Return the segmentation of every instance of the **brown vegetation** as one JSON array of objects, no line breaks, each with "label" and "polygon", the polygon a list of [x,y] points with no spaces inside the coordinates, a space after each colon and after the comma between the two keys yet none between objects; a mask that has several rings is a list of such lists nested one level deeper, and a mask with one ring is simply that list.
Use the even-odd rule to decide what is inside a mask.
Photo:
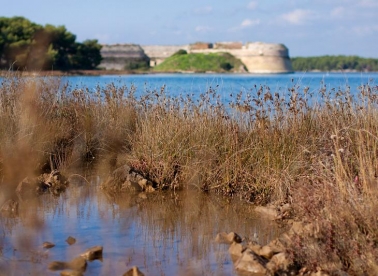
[{"label": "brown vegetation", "polygon": [[159,91],[148,91],[140,97],[135,97],[135,87],[118,87],[113,84],[103,87],[97,87],[94,93],[85,87],[62,86],[56,78],[26,78],[10,75],[3,79],[0,88],[0,172],[2,189],[16,184],[27,175],[39,173],[42,168],[63,170],[90,164],[95,168],[110,168],[122,164],[126,164],[153,182],[159,189],[179,189],[187,185],[192,185],[204,191],[239,197],[257,204],[264,204],[274,200],[291,203],[296,216],[311,223],[317,228],[316,235],[298,234],[288,250],[299,266],[314,270],[332,271],[340,268],[353,274],[376,274],[378,270],[378,223],[376,214],[378,210],[377,192],[378,126],[378,87],[365,85],[353,96],[348,87],[341,91],[329,90],[324,86],[318,92],[293,85],[288,91],[272,91],[267,87],[253,87],[251,95],[231,95],[231,105],[225,105],[212,87],[196,101],[190,96],[171,98],[164,94],[164,87]]}]

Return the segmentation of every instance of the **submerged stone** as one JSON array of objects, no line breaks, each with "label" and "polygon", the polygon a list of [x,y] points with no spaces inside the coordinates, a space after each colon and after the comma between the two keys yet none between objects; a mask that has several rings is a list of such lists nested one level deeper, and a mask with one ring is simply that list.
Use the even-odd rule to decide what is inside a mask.
[{"label": "submerged stone", "polygon": [[70,245],[74,245],[72,244],[76,243],[76,239],[70,236],[66,239],[66,242]]},{"label": "submerged stone", "polygon": [[55,261],[51,262],[48,267],[49,269],[54,271],[68,269],[80,272],[84,272],[86,269],[87,265],[86,260],[82,257],[80,256],[73,259],[69,262]]},{"label": "submerged stone", "polygon": [[73,270],[80,271],[84,272],[86,270],[87,264],[86,260],[83,257],[79,256],[71,260],[68,264],[68,268],[72,269]]},{"label": "submerged stone", "polygon": [[54,261],[52,262],[48,265],[48,269],[55,271],[59,270],[63,270],[68,268],[68,266],[66,262],[58,261]]}]

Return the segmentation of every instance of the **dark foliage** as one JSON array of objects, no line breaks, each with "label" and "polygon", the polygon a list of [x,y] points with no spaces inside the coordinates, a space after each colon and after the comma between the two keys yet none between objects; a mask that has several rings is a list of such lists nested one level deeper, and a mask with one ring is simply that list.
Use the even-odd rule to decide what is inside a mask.
[{"label": "dark foliage", "polygon": [[100,63],[101,59],[100,51],[101,47],[96,40],[88,40],[81,43],[76,42],[76,36],[66,30],[65,26],[58,26],[48,25],[42,26],[32,22],[25,18],[21,17],[11,17],[13,18],[0,17],[0,69],[25,70],[48,70],[55,69],[59,70],[80,69],[93,69]]},{"label": "dark foliage", "polygon": [[318,70],[322,71],[343,70],[369,71],[378,71],[378,59],[368,58],[364,58],[356,56],[319,56],[317,57],[299,57],[291,58],[293,69],[296,71],[301,71]]}]

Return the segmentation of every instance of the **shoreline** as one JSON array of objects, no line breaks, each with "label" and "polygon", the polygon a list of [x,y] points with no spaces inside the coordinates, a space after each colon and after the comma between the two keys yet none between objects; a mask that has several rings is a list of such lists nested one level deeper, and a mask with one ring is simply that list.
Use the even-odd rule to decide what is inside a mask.
[{"label": "shoreline", "polygon": [[280,72],[252,73],[247,72],[243,73],[237,72],[221,72],[211,71],[207,72],[186,71],[168,71],[164,72],[148,71],[141,71],[119,70],[81,70],[59,71],[10,71],[2,70],[0,73],[0,77],[4,77],[10,74],[18,74],[22,76],[82,76],[123,75],[148,75],[171,74],[222,74],[229,75],[248,74],[252,76],[257,75],[274,75],[278,74],[282,75],[287,74],[319,73],[329,74],[352,73],[378,73],[378,71],[368,71],[346,70],[340,70],[322,71],[318,70],[304,71]]}]

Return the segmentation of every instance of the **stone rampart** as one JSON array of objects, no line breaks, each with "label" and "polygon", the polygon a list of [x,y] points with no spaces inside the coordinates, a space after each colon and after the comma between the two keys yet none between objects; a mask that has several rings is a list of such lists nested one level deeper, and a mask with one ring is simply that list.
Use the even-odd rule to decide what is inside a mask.
[{"label": "stone rampart", "polygon": [[184,50],[189,51],[189,46],[191,45],[143,45],[141,46],[146,54],[150,59],[150,63],[151,67],[158,65],[166,59],[181,49]]},{"label": "stone rampart", "polygon": [[100,66],[107,69],[114,69],[121,70],[125,67],[123,65],[127,60],[148,60],[152,67],[157,65],[181,49],[185,50],[189,53],[212,53],[227,52],[233,55],[244,63],[250,73],[288,73],[293,71],[287,47],[282,44],[278,44],[258,42],[247,43],[244,45],[240,42],[219,42],[214,44],[212,48],[192,47],[198,44],[186,45],[145,45],[141,46],[133,44],[111,45],[104,45],[101,51],[103,60]]},{"label": "stone rampart", "polygon": [[124,70],[126,66],[130,65],[130,63],[137,63],[144,62],[148,64],[150,59],[145,53],[141,46],[136,44],[117,44],[113,45],[102,45],[101,54],[102,58],[103,58],[99,66],[100,68],[104,68],[107,70]]},{"label": "stone rampart", "polygon": [[215,49],[242,49],[243,47],[243,43],[241,42],[218,42],[213,45],[214,50]]},{"label": "stone rampart", "polygon": [[191,53],[212,53],[227,52],[231,54],[242,61],[247,68],[249,73],[288,73],[293,71],[287,47],[282,44],[278,44],[257,42],[248,43],[239,49],[235,48],[231,49],[222,49],[220,46],[215,49],[197,50],[190,50]]}]

